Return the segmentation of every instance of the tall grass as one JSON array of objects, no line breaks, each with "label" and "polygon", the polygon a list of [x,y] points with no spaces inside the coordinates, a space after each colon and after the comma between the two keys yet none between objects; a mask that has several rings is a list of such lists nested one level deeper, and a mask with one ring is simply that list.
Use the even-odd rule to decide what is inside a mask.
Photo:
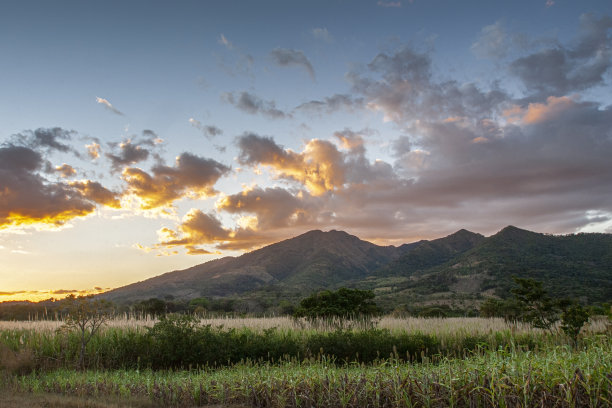
[{"label": "tall grass", "polygon": [[77,372],[65,369],[16,377],[6,380],[5,386],[24,392],[45,392],[94,397],[104,395],[124,397],[145,396],[161,406],[196,406],[212,404],[239,404],[260,407],[512,407],[609,407],[612,403],[612,345],[609,336],[593,336],[583,350],[578,351],[566,346],[551,346],[545,350],[529,351],[508,348],[500,350],[479,351],[464,359],[441,359],[416,365],[404,364],[391,360],[368,366],[356,364],[338,366],[325,359],[313,363],[287,362],[280,364],[240,364],[229,368],[213,370],[181,371],[122,370]]},{"label": "tall grass", "polygon": [[[445,322],[444,319],[415,319],[416,324],[410,326],[404,321],[393,320],[393,328],[340,329],[303,327],[299,328],[265,328],[257,326],[234,328],[221,324],[214,326],[186,318],[179,317],[158,322],[152,328],[145,325],[109,326],[92,338],[86,349],[85,362],[91,369],[127,369],[150,368],[154,369],[212,367],[226,366],[248,361],[263,363],[274,363],[290,361],[319,361],[324,358],[343,364],[355,362],[370,364],[389,359],[411,362],[443,357],[462,358],[478,350],[516,349],[531,350],[564,344],[566,339],[537,330],[505,326],[502,330],[494,331],[487,319],[464,319]],[[0,347],[4,347],[4,354],[22,363],[10,363],[24,369],[42,370],[73,367],[79,353],[80,339],[76,332],[30,329],[0,329]]]},{"label": "tall grass", "polygon": [[[412,317],[399,318],[388,316],[373,320],[374,327],[396,331],[416,331],[427,334],[453,333],[460,331],[464,331],[474,334],[480,334],[508,330],[521,334],[539,332],[539,329],[534,329],[530,325],[518,322],[510,323],[501,318],[479,318],[475,317],[453,318],[434,318]],[[346,321],[332,319],[315,323],[302,319],[295,319],[288,316],[274,316],[272,317],[206,317],[200,318],[200,324],[229,329],[235,329],[248,328],[255,331],[261,331],[273,328],[281,330],[316,330],[333,331],[340,327],[347,328]],[[65,324],[60,320],[30,320],[28,321],[0,321],[0,330],[18,330],[53,331]],[[110,328],[135,329],[146,327],[151,327],[160,320],[151,316],[141,316],[137,319],[127,315],[120,315],[108,321],[106,326]],[[606,318],[594,318],[584,330],[597,333],[606,330]],[[349,327],[359,329],[370,325],[348,324]]]}]

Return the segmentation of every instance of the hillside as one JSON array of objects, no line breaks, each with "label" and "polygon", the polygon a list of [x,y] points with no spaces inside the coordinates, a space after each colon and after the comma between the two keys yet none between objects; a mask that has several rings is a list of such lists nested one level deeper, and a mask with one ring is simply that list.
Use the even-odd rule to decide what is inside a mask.
[{"label": "hillside", "polygon": [[584,234],[555,236],[531,232],[510,226],[489,237],[463,230],[439,239],[405,244],[399,247],[375,245],[341,231],[312,231],[240,256],[222,258],[179,271],[172,272],[110,291],[100,296],[121,303],[131,302],[154,297],[163,298],[168,296],[186,300],[198,297],[240,299],[250,304],[258,304],[258,311],[276,305],[281,301],[293,303],[316,290],[337,288],[343,286],[375,290],[379,304],[389,311],[401,304],[408,307],[443,306],[461,310],[474,309],[486,297],[508,297],[513,284],[512,276],[531,277],[544,282],[551,295],[579,298],[589,303],[612,301],[612,234]]},{"label": "hillside", "polygon": [[485,239],[483,235],[475,233],[463,229],[446,237],[430,241],[421,241],[413,245],[411,249],[389,264],[379,269],[376,274],[382,276],[409,276],[442,264],[467,251],[473,248]]},{"label": "hillside", "polygon": [[238,295],[273,285],[279,286],[279,290],[297,293],[309,293],[317,289],[339,287],[349,280],[357,280],[365,277],[372,271],[388,263],[402,253],[402,249],[391,246],[385,247],[375,245],[341,231],[324,232],[316,230],[304,234],[237,257],[229,257],[204,263],[185,270],[175,271],[105,293],[101,296],[114,301],[130,301],[170,295],[176,298],[219,297]]},{"label": "hillside", "polygon": [[[509,226],[492,236],[476,240],[477,244],[470,249],[444,259],[444,250],[440,251],[440,263],[434,266],[430,257],[418,254],[418,248],[404,255],[382,270],[385,276],[407,276],[411,278],[396,282],[396,286],[389,290],[388,285],[371,280],[369,285],[377,285],[381,300],[388,305],[392,302],[422,305],[443,304],[458,308],[474,307],[485,297],[495,297],[506,298],[511,296],[510,290],[514,285],[512,276],[533,278],[544,282],[545,287],[552,296],[578,298],[588,303],[599,302],[608,302],[612,300],[612,234],[584,234],[556,236],[537,233]],[[433,254],[429,244],[424,252]],[[422,264],[432,267],[423,269]]]}]

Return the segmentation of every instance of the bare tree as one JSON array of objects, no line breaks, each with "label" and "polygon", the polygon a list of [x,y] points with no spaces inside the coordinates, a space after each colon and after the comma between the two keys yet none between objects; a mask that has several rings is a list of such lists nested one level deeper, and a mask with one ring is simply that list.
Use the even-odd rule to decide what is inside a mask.
[{"label": "bare tree", "polygon": [[112,315],[114,308],[112,303],[103,299],[95,299],[93,295],[81,296],[69,295],[64,301],[66,304],[66,309],[67,315],[65,319],[64,329],[71,330],[76,330],[80,335],[80,348],[78,366],[80,369],[84,369],[84,359],[86,347],[89,342],[100,328]]}]

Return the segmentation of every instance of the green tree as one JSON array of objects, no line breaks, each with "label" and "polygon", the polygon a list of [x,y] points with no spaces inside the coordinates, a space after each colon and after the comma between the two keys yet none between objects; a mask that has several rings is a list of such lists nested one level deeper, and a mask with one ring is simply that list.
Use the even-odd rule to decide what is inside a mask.
[{"label": "green tree", "polygon": [[562,314],[561,319],[561,328],[566,335],[570,338],[574,347],[577,347],[578,336],[584,324],[588,322],[589,318],[589,314],[588,310],[578,303],[574,303],[566,309]]},{"label": "green tree", "polygon": [[482,317],[503,317],[506,322],[516,322],[520,317],[522,309],[521,305],[514,299],[504,300],[500,299],[489,298],[481,303],[479,312]]},{"label": "green tree", "polygon": [[164,315],[168,312],[168,305],[164,300],[156,298],[149,298],[148,300],[144,300],[139,302],[134,305],[134,309],[143,314],[144,315],[150,315],[154,317],[160,317]]},{"label": "green tree", "polygon": [[64,300],[66,316],[64,322],[63,330],[76,330],[80,336],[80,347],[78,365],[79,369],[84,369],[84,358],[86,346],[100,328],[112,315],[114,308],[112,303],[103,299],[96,299],[93,295],[81,296],[76,296],[71,294]]},{"label": "green tree", "polygon": [[341,288],[336,291],[325,290],[312,295],[302,300],[299,306],[294,313],[294,317],[305,317],[311,320],[319,318],[328,318],[337,317],[347,319],[377,315],[381,313],[381,311],[373,300],[375,296],[371,290],[363,290],[355,289]]},{"label": "green tree", "polygon": [[553,300],[542,287],[542,282],[527,278],[519,278],[513,277],[514,280],[518,287],[511,290],[514,296],[520,305],[520,319],[529,323],[534,327],[544,329],[552,332],[556,323],[559,321],[564,301]]}]

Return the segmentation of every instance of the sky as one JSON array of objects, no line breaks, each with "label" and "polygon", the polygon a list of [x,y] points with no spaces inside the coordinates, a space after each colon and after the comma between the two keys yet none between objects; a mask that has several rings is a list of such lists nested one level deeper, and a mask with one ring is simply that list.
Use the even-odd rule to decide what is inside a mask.
[{"label": "sky", "polygon": [[442,237],[463,228],[489,236],[509,225],[545,233],[612,232],[612,3],[608,0],[454,1],[450,0],[202,1],[4,1],[0,3],[0,300],[37,299],[103,291],[222,257],[237,255],[314,229],[341,230],[378,244],[393,245]]}]

